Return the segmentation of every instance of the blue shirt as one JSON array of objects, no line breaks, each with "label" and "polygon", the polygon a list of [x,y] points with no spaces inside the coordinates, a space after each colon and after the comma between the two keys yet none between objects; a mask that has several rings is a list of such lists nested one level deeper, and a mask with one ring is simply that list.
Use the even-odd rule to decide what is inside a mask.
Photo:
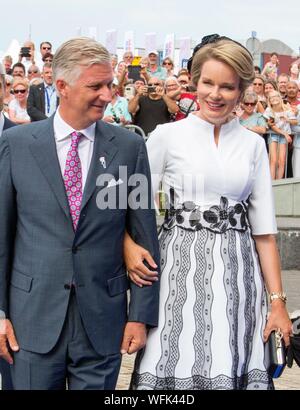
[{"label": "blue shirt", "polygon": [[265,120],[262,115],[263,114],[258,113],[254,113],[246,119],[242,119],[242,118],[239,119],[240,123],[242,126],[251,128],[256,126],[267,127],[267,124]]},{"label": "blue shirt", "polygon": [[45,114],[48,118],[49,117],[56,112],[57,104],[57,96],[56,91],[54,85],[48,85],[45,83],[44,82],[45,92]]},{"label": "blue shirt", "polygon": [[156,70],[157,71],[152,71],[148,67],[147,72],[150,77],[155,77],[159,79],[160,80],[165,81],[167,77],[167,71],[164,67],[158,66]]}]

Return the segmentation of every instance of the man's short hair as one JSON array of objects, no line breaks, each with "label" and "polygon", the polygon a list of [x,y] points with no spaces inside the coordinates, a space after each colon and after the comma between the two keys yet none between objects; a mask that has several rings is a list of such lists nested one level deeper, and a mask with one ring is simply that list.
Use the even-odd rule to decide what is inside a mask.
[{"label": "man's short hair", "polygon": [[43,44],[48,44],[51,48],[52,50],[52,44],[48,41],[43,41],[40,45],[40,50],[42,48]]},{"label": "man's short hair", "polygon": [[97,64],[111,64],[110,54],[106,48],[98,42],[90,38],[82,37],[72,39],[62,44],[55,53],[52,65],[54,82],[58,79],[63,79],[70,84],[74,83],[79,76],[83,67],[88,67]]}]

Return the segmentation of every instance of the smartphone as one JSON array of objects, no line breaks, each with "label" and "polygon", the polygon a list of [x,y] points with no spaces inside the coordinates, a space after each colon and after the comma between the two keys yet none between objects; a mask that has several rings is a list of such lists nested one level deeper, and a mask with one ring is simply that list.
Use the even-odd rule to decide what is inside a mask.
[{"label": "smartphone", "polygon": [[30,51],[30,47],[21,47],[21,53],[20,51],[21,56],[26,57],[31,57]]},{"label": "smartphone", "polygon": [[129,65],[128,68],[128,78],[133,80],[134,82],[140,79],[140,75],[141,67],[140,65]]}]

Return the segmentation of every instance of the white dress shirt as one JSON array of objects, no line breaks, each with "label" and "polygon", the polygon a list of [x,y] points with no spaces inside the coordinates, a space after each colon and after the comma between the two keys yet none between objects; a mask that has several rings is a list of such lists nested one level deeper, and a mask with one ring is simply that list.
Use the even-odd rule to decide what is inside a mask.
[{"label": "white dress shirt", "polygon": [[63,120],[59,112],[59,107],[55,113],[54,120],[54,133],[58,157],[61,170],[62,176],[64,176],[65,167],[66,163],[67,155],[71,145],[71,133],[75,131],[83,134],[84,135],[80,140],[78,148],[79,157],[81,161],[82,173],[82,192],[84,189],[92,157],[94,145],[96,123],[85,129],[81,130],[75,130],[68,124]]},{"label": "white dress shirt", "polygon": [[0,136],[2,135],[4,124],[4,116],[2,112],[0,112]]}]

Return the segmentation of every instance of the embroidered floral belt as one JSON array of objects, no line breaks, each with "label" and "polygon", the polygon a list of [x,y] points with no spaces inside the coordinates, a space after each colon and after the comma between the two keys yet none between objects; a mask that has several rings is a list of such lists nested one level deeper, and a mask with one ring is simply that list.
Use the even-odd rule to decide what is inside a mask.
[{"label": "embroidered floral belt", "polygon": [[225,197],[220,197],[220,205],[211,206],[207,211],[201,211],[201,207],[197,205],[192,201],[188,201],[176,207],[176,209],[172,208],[166,211],[165,219],[163,225],[163,229],[170,229],[177,226],[190,230],[197,231],[203,229],[208,229],[215,232],[222,233],[230,229],[241,231],[245,231],[249,228],[248,215],[248,206],[246,202],[238,202],[232,206],[228,206],[228,199]]}]

